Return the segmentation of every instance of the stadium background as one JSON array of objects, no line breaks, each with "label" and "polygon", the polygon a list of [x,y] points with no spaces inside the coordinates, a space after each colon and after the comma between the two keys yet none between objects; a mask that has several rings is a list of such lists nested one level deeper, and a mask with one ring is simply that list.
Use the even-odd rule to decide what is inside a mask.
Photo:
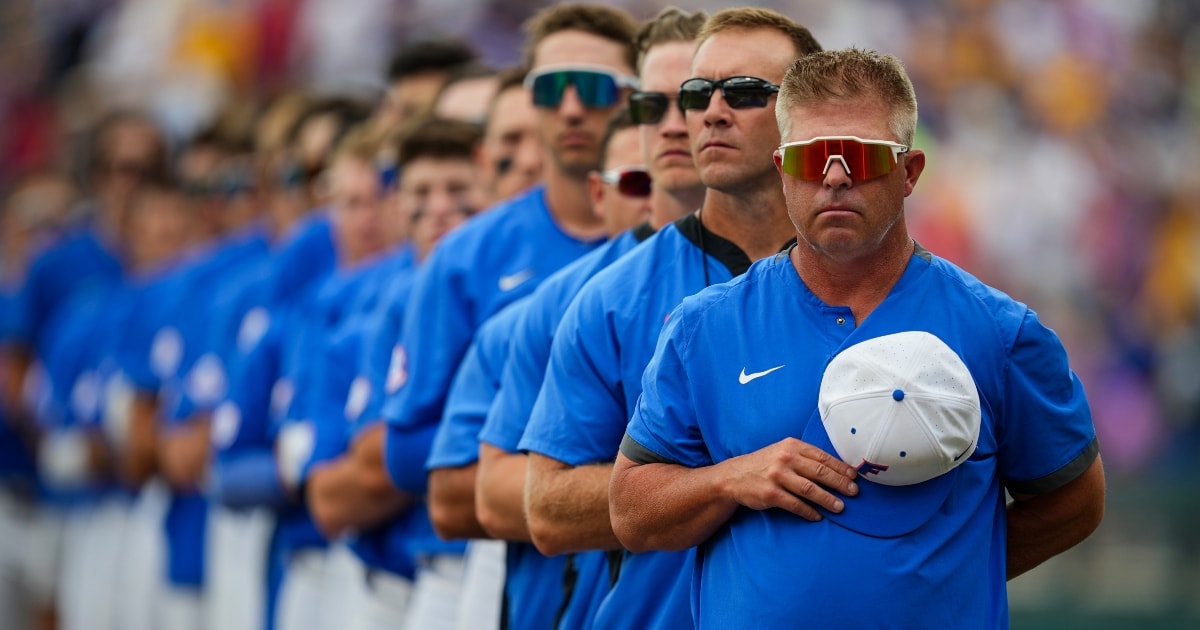
[{"label": "stadium background", "polygon": [[[1085,543],[1010,585],[1014,628],[1181,627],[1200,623],[1200,444],[1200,171],[1200,3],[1189,0],[773,0],[762,2],[806,23],[827,49],[852,45],[893,53],[904,61],[916,84],[922,124],[919,142],[931,159],[908,211],[913,230],[924,245],[1030,304],[1063,338],[1092,403],[1110,483],[1109,510],[1103,526]],[[185,138],[230,105],[259,102],[292,88],[370,96],[379,88],[386,60],[397,44],[434,33],[462,36],[492,65],[512,64],[519,56],[522,20],[545,2],[530,0],[3,0],[0,17],[0,189],[26,167],[51,164],[70,170],[78,161],[73,142],[106,107],[134,104],[151,109],[176,139]],[[667,2],[619,0],[638,17],[650,17]],[[680,1],[683,8],[721,9],[727,3]]]}]

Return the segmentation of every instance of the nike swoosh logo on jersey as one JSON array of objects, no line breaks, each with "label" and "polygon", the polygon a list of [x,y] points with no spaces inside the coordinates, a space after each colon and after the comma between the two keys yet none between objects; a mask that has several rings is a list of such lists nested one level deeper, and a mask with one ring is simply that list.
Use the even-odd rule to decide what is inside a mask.
[{"label": "nike swoosh logo on jersey", "polygon": [[754,380],[785,367],[784,365],[781,365],[764,371],[747,374],[744,367],[742,370],[738,379],[740,384],[744,385]]},{"label": "nike swoosh logo on jersey", "polygon": [[499,277],[498,285],[500,290],[505,292],[513,290],[533,277],[535,272],[531,269],[526,269],[513,274]]}]

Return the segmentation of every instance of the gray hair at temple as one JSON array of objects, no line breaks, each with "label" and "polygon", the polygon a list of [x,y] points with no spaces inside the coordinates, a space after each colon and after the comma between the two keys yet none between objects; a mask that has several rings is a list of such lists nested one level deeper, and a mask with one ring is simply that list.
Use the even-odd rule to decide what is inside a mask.
[{"label": "gray hair at temple", "polygon": [[918,111],[914,88],[901,62],[895,56],[854,48],[817,52],[800,57],[791,64],[785,73],[776,104],[776,116],[782,138],[788,137],[792,109],[822,103],[874,96],[881,98],[891,110],[890,127],[896,141],[907,146],[912,146],[917,125]]}]

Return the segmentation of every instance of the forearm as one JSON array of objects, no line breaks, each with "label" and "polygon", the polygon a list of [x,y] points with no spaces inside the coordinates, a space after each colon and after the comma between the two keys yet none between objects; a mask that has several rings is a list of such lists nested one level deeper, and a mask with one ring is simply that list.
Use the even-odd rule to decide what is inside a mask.
[{"label": "forearm", "polygon": [[411,505],[410,496],[395,489],[382,471],[371,472],[362,470],[356,463],[345,458],[339,458],[311,472],[305,488],[309,509],[319,529],[332,540],[351,528],[363,530],[378,526]]},{"label": "forearm", "polygon": [[1015,500],[1009,504],[1007,514],[1007,578],[1012,579],[1036,567],[1050,558],[1063,552],[1087,538],[1098,526],[1103,517],[1104,507],[1105,481],[1101,463],[1098,458],[1081,476],[1063,487],[1048,493],[1030,496],[1014,496]]},{"label": "forearm", "polygon": [[608,489],[612,471],[611,464],[595,464],[573,467],[537,454],[530,454],[526,486],[525,505],[530,533],[534,543],[544,554],[549,555],[599,549],[604,550],[623,548],[612,530],[609,513]]},{"label": "forearm", "polygon": [[138,488],[157,472],[157,402],[153,394],[139,393],[134,399],[130,424],[128,448],[122,454],[118,465],[120,473],[125,483],[134,488]]},{"label": "forearm", "polygon": [[18,409],[21,405],[24,383],[31,361],[32,354],[27,346],[15,345],[6,346],[3,350],[9,363],[9,369],[3,371],[5,375],[3,398],[3,404],[10,409]]},{"label": "forearm", "polygon": [[207,471],[210,439],[210,423],[207,416],[191,419],[180,425],[163,432],[159,445],[158,456],[163,475],[173,488],[183,491],[194,491],[199,488]]},{"label": "forearm", "polygon": [[480,448],[480,459],[476,493],[476,512],[482,527],[491,538],[514,541],[532,542],[524,511],[524,497],[527,469],[527,456],[510,453],[484,442]]},{"label": "forearm", "polygon": [[347,528],[368,529],[382,524],[411,506],[415,501],[415,496],[394,486],[384,462],[384,428],[380,423],[365,430],[351,446],[344,457],[338,460],[342,465],[330,491],[330,497],[337,509],[335,519],[340,531]]},{"label": "forearm", "polygon": [[635,464],[623,455],[618,455],[610,485],[611,523],[617,538],[625,548],[636,553],[652,550],[676,551],[693,547],[705,541],[734,514],[739,504],[722,491],[718,467],[689,468],[666,463]]},{"label": "forearm", "polygon": [[433,469],[429,475],[429,491],[428,500],[430,516],[434,529],[441,538],[448,540],[474,538],[488,538],[488,533],[482,526],[476,516],[475,504],[476,498],[475,488],[479,467],[477,463],[464,466]]}]

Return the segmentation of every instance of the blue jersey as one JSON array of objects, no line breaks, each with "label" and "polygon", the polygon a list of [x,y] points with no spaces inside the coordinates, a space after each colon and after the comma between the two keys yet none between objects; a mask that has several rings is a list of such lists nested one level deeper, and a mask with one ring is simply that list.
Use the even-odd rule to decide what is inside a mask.
[{"label": "blue jersey", "polygon": [[[222,285],[267,253],[267,241],[263,232],[255,227],[223,239],[196,257],[169,281],[160,325],[147,358],[159,380],[159,416],[164,423],[173,424],[189,418],[192,405],[184,406],[185,391],[191,389],[191,399],[211,407],[224,393],[225,379],[222,367],[220,376],[212,377],[212,362],[206,361],[199,366],[206,375],[187,379],[208,348],[209,328],[212,321],[212,304]],[[194,587],[202,586],[208,502],[201,494],[173,492],[165,523],[168,547],[168,577],[172,584]]]},{"label": "blue jersey", "polygon": [[225,348],[225,339],[231,331],[226,328],[228,320],[239,321],[237,314],[224,316],[217,307],[216,300],[232,279],[254,269],[255,264],[267,258],[268,246],[265,233],[257,226],[220,242],[191,275],[184,292],[168,317],[167,326],[175,331],[182,342],[179,367],[164,383],[161,415],[167,422],[174,423],[190,419],[198,411],[211,409],[226,395],[227,371],[220,355]]},{"label": "blue jersey", "polygon": [[416,273],[415,267],[396,271],[380,281],[379,293],[375,307],[367,315],[363,325],[363,347],[360,354],[358,373],[347,401],[347,417],[355,426],[364,423],[373,423],[381,418],[381,411],[386,397],[397,391],[404,366],[403,352],[399,342],[400,331],[407,303]]},{"label": "blue jersey", "polygon": [[598,245],[602,241],[581,241],[561,231],[545,202],[545,188],[539,186],[478,216],[446,236],[419,271],[410,298],[401,335],[401,363],[398,392],[386,401],[382,413],[388,423],[387,460],[390,475],[398,488],[423,495],[426,481],[424,466],[453,376],[478,326],[504,306],[528,294],[546,277]]},{"label": "blue jersey", "polygon": [[[790,436],[800,438],[815,411],[823,371],[836,354],[860,342],[905,331],[926,331],[946,343],[967,366],[978,390],[983,420],[976,451],[949,475],[957,475],[942,507],[910,534],[885,538],[859,534],[829,518],[813,523],[781,510],[756,511],[742,508],[698,550],[692,605],[700,628],[780,627],[815,618],[831,627],[1008,627],[1005,572],[1006,511],[1003,485],[1020,492],[1045,492],[1060,487],[1086,470],[1098,453],[1089,408],[1059,340],[1026,306],[985,285],[955,266],[919,248],[890,294],[864,322],[856,322],[850,308],[827,305],[808,290],[786,254],[758,262],[745,277],[685,301],[671,317],[645,375],[642,395],[621,451],[638,462],[665,461],[692,467],[706,466],[757,450]],[[748,382],[741,374],[782,365],[779,369]],[[846,497],[845,514],[853,511],[860,497]]]},{"label": "blue jersey", "polygon": [[469,465],[478,461],[480,431],[500,388],[501,375],[510,352],[513,330],[531,300],[523,299],[508,306],[486,321],[476,334],[455,376],[426,466],[428,470]]},{"label": "blue jersey", "polygon": [[211,483],[214,496],[227,506],[236,508],[258,505],[283,505],[285,498],[275,471],[272,417],[282,417],[290,403],[291,383],[280,377],[280,365],[290,320],[290,307],[316,280],[332,272],[336,257],[329,218],[326,213],[318,211],[301,220],[274,250],[270,258],[253,266],[243,278],[234,279],[228,290],[237,294],[228,299],[246,309],[238,326],[235,344],[226,368],[230,377],[228,394],[214,409],[212,436],[216,452]]},{"label": "blue jersey", "polygon": [[[580,290],[555,333],[545,380],[518,448],[544,455],[573,466],[613,461],[641,387],[641,376],[665,319],[684,297],[704,289],[707,282],[724,282],[745,271],[752,262],[736,245],[704,229],[695,216],[690,214],[664,229],[599,273]],[[691,628],[689,567],[693,554],[689,552],[625,554],[620,563],[619,576],[597,611],[595,627]],[[644,597],[647,592],[661,593],[660,597]]]},{"label": "blue jersey", "polygon": [[[93,285],[67,301],[43,327],[45,333],[43,351],[44,393],[38,397],[37,415],[43,431],[49,434],[62,430],[100,433],[104,396],[105,374],[113,370],[109,365],[116,336],[108,333],[122,329],[130,314],[127,286],[123,283],[114,282],[106,286]],[[48,497],[53,501],[68,505],[106,495],[118,488],[114,483],[88,480],[81,486],[69,483],[65,488],[58,480],[46,477]]]},{"label": "blue jersey", "polygon": [[[344,407],[337,413],[346,436],[341,438],[341,443],[351,442],[360,434],[377,424],[386,386],[386,376],[398,335],[414,273],[414,259],[411,249],[403,247],[373,267],[350,308],[352,313],[332,337],[330,370],[340,373],[319,379],[338,382],[338,388],[346,389]],[[461,543],[438,542],[429,520],[427,506],[422,502],[374,528],[357,532],[346,538],[347,545],[366,566],[410,578],[414,578],[416,548],[441,544],[448,550],[461,550]],[[325,440],[333,444],[335,437],[318,431],[318,442]],[[332,455],[323,444],[318,444],[315,450]]]},{"label": "blue jersey", "polygon": [[[473,442],[477,451],[480,440],[511,453],[516,452],[545,373],[554,331],[568,305],[585,282],[654,233],[647,223],[623,234],[559,271],[540,286],[529,299],[518,320],[505,333],[510,349],[499,384],[499,392],[487,413],[486,422]],[[506,594],[510,628],[543,628],[557,626],[567,628],[589,626],[599,600],[595,593],[607,591],[608,565],[603,553],[595,552],[546,558],[531,543],[509,542],[506,558]],[[564,606],[564,589],[569,585],[572,591]]]},{"label": "blue jersey", "polygon": [[337,256],[329,213],[323,210],[315,210],[295,224],[284,237],[282,244],[277,247],[273,257],[275,269],[268,290],[268,301],[275,305],[287,303],[316,279],[323,277],[332,271],[336,264]]},{"label": "blue jersey", "polygon": [[106,284],[120,279],[122,266],[117,256],[94,228],[85,225],[66,234],[62,239],[35,258],[29,268],[24,284],[17,296],[6,333],[35,348],[41,347],[43,340],[43,327],[54,312],[79,290],[95,283]]},{"label": "blue jersey", "polygon": [[241,278],[259,277],[270,260],[265,235],[258,228],[233,240],[210,266],[206,288],[199,292],[207,299],[207,308],[197,308],[191,304],[191,317],[185,318],[193,330],[186,334],[196,338],[195,342],[189,344],[191,351],[185,353],[178,398],[173,408],[167,412],[171,421],[187,420],[200,413],[211,412],[228,393],[229,361],[235,354],[242,321],[248,311],[263,304],[263,297],[230,288],[244,286]]}]

